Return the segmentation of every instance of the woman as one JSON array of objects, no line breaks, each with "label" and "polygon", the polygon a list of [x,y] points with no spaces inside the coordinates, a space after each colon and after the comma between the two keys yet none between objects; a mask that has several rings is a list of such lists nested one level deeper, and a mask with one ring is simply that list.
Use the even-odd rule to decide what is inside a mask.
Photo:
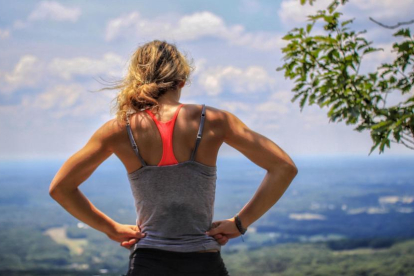
[{"label": "woman", "polygon": [[[155,40],[138,48],[132,56],[127,76],[117,85],[110,88],[121,89],[116,99],[117,116],[100,127],[81,150],[68,159],[55,176],[50,186],[50,195],[72,215],[99,231],[106,233],[108,237],[131,251],[128,275],[229,275],[219,251],[230,239],[238,237],[245,233],[248,227],[274,205],[283,194],[297,173],[297,168],[289,156],[272,141],[248,128],[243,122],[230,112],[205,105],[180,103],[181,90],[188,81],[192,69],[186,57],[179,52],[175,45],[163,41]],[[256,164],[267,170],[266,176],[251,200],[233,218],[212,222],[217,174],[216,163],[218,152],[223,142],[235,148]],[[125,166],[135,201],[137,216],[136,225],[125,225],[116,222],[100,211],[79,191],[78,186],[87,179],[98,166],[112,154],[116,155]]]}]

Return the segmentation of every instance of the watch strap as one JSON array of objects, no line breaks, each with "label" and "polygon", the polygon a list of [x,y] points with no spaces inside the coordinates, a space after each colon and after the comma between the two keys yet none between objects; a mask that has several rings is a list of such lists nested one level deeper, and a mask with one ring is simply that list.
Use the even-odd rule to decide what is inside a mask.
[{"label": "watch strap", "polygon": [[244,228],[241,223],[241,221],[237,213],[236,216],[233,218],[235,218],[235,222],[236,226],[241,234],[244,235],[247,230],[247,228]]}]

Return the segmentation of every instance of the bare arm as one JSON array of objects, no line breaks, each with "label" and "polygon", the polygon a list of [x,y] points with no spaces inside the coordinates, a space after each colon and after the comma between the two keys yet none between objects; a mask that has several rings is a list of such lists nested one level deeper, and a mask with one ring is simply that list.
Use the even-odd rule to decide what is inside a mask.
[{"label": "bare arm", "polygon": [[257,220],[271,208],[282,196],[298,172],[298,169],[288,154],[272,141],[264,136],[250,129],[238,118],[229,112],[225,111],[227,119],[227,126],[225,138],[225,142],[239,151],[257,165],[267,170],[267,172],[261,184],[252,198],[242,209],[239,213],[239,217],[243,227],[247,227]]},{"label": "bare arm", "polygon": [[[242,209],[239,213],[239,217],[243,227],[245,228],[249,226],[257,220],[271,208],[282,196],[298,172],[298,170],[291,158],[278,146],[275,143],[264,136],[250,129],[238,118],[230,112],[222,111],[225,113],[226,129],[224,142],[236,149],[257,165],[267,170],[267,172],[261,184],[251,199]],[[234,218],[213,222],[212,229],[206,232],[207,235],[214,236],[221,244],[225,244],[229,238],[234,238],[241,235],[234,222]]]},{"label": "bare arm", "polygon": [[93,205],[78,188],[96,169],[96,168],[114,152],[113,147],[118,142],[116,137],[120,134],[127,136],[125,129],[119,127],[114,120],[110,120],[98,129],[92,136],[84,147],[68,159],[59,170],[50,184],[49,193],[51,197],[55,200],[72,215],[95,229],[104,233],[112,240],[120,243],[120,245],[128,249],[140,239],[146,235],[137,225],[121,224],[115,221],[102,212]]},{"label": "bare arm", "polygon": [[105,133],[105,125],[96,131],[84,147],[68,159],[59,170],[50,184],[49,193],[51,197],[55,200],[72,215],[95,229],[108,234],[113,232],[117,223],[96,208],[83,194],[78,188],[95,170],[98,166],[112,154],[112,151]]}]

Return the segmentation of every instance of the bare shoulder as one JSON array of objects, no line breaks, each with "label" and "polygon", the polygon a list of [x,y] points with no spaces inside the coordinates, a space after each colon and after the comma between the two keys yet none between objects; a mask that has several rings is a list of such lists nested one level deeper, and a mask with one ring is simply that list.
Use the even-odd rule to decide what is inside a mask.
[{"label": "bare shoulder", "polygon": [[226,110],[220,110],[223,117],[224,141],[227,144],[240,152],[257,165],[269,171],[282,166],[291,171],[298,171],[293,161],[287,153],[273,141],[267,137],[249,128],[241,119],[231,112]]},{"label": "bare shoulder", "polygon": [[222,121],[226,119],[225,116],[225,111],[222,110],[211,106],[206,105],[206,116],[209,116],[209,119],[215,121],[219,121],[224,122]]},{"label": "bare shoulder", "polygon": [[[225,112],[222,110],[213,106],[205,105],[206,106],[205,111],[206,120],[206,124],[210,127],[224,131],[226,116]],[[196,113],[198,117],[200,116],[201,112],[202,105],[201,104],[199,105],[197,104],[193,106],[195,106],[197,110]]]},{"label": "bare shoulder", "polygon": [[100,139],[104,142],[111,148],[115,147],[116,144],[120,142],[120,140],[125,139],[126,135],[127,135],[126,128],[126,123],[124,122],[120,122],[115,118],[109,120],[102,124],[100,128],[97,131],[100,137]]},{"label": "bare shoulder", "polygon": [[239,132],[244,131],[247,129],[249,129],[247,125],[239,119],[239,117],[227,110],[223,109],[219,109],[213,108],[214,109],[213,113],[214,113],[216,118],[221,121],[223,129],[225,133],[226,139],[227,140],[231,138],[230,136],[236,132],[238,131]]},{"label": "bare shoulder", "polygon": [[101,127],[104,133],[109,136],[115,136],[126,131],[126,122],[120,122],[115,118],[114,118],[105,122]]}]

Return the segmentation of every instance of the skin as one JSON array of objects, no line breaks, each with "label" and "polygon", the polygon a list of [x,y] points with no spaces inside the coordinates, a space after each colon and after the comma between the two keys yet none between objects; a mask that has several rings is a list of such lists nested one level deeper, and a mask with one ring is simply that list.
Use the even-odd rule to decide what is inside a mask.
[{"label": "skin", "polygon": [[[89,226],[104,233],[112,240],[117,242],[122,246],[128,249],[145,236],[138,226],[118,223],[96,208],[78,188],[110,155],[114,154],[120,159],[129,173],[139,169],[141,165],[130,144],[125,124],[121,124],[112,119],[105,123],[93,134],[84,147],[69,158],[61,167],[50,184],[49,192],[50,196],[72,215]],[[207,106],[203,137],[200,143],[195,160],[209,166],[215,166],[220,146],[225,143],[239,151],[254,163],[267,171],[266,175],[254,195],[238,213],[243,227],[247,228],[271,208],[281,197],[297,174],[298,170],[288,154],[271,140],[247,127],[242,121],[230,112]],[[174,153],[179,163],[188,160],[194,145],[199,123],[200,105],[185,104],[182,108],[176,121],[174,132]],[[154,123],[145,112],[139,111],[130,117],[131,125],[134,134],[139,133],[138,140],[135,136],[141,154],[148,165],[157,165],[161,159],[162,153],[161,141]],[[233,218],[224,220],[214,221],[212,227],[206,234],[215,238],[221,245],[225,245],[228,241],[241,235],[236,226]],[[186,83],[182,82],[177,90],[168,92],[158,99],[160,107],[159,115],[154,111],[158,120],[165,122],[172,118],[173,114],[180,103],[181,89]]]}]

